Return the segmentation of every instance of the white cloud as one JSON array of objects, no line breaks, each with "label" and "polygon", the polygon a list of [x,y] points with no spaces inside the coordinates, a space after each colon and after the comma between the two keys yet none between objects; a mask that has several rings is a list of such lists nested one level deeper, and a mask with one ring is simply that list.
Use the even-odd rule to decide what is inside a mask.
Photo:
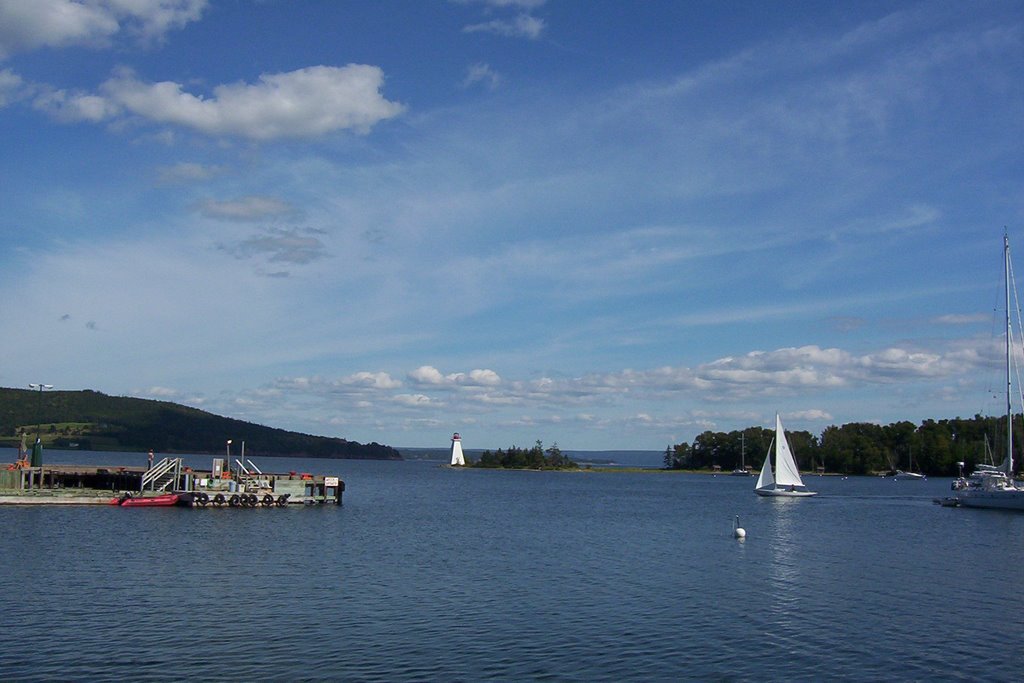
[{"label": "white cloud", "polygon": [[98,93],[72,92],[40,86],[33,105],[61,122],[86,122],[119,121],[130,115],[152,123],[180,126],[213,136],[234,136],[259,140],[314,137],[344,130],[365,134],[380,121],[395,117],[404,111],[404,106],[382,97],[383,72],[376,66],[350,64],[344,67],[316,66],[283,73],[261,75],[257,84],[235,83],[213,87],[212,97],[185,92],[182,85],[174,82],[144,83],[128,70],[122,70],[102,84]]},{"label": "white cloud", "polygon": [[8,69],[0,70],[0,108],[2,108],[19,97],[19,92],[23,82],[20,76]]},{"label": "white cloud", "polygon": [[129,30],[147,40],[158,40],[171,30],[180,29],[190,22],[199,20],[208,3],[208,0],[106,0],[113,12],[127,16],[131,22],[128,26]]},{"label": "white cloud", "polygon": [[866,355],[856,359],[865,372],[861,376],[865,381],[876,382],[883,382],[916,377],[936,377],[948,375],[954,368],[950,362],[939,353],[914,351],[897,348],[888,348],[877,353]]},{"label": "white cloud", "polygon": [[182,85],[174,82],[144,83],[129,72],[121,72],[101,85],[101,92],[111,105],[152,122],[182,126],[210,135],[237,136],[259,140],[295,137],[314,137],[342,130],[366,133],[379,122],[399,115],[405,108],[400,104],[389,101],[382,96],[383,73],[379,67],[351,64],[343,67],[315,66],[284,73],[262,74],[256,84],[238,83],[215,86],[210,97],[185,92]]},{"label": "white cloud", "polygon": [[56,47],[78,44],[96,44],[104,42],[120,29],[117,19],[109,9],[95,4],[88,4],[66,0],[3,0],[0,4],[0,58],[17,51],[45,46]]},{"label": "white cloud", "polygon": [[160,40],[168,31],[181,28],[188,23],[199,19],[207,4],[206,0],[0,0],[0,59],[16,52],[45,47],[61,48],[76,45],[103,47],[124,28],[146,41]]},{"label": "white cloud", "polygon": [[41,87],[42,92],[35,97],[33,104],[35,108],[48,114],[58,121],[67,123],[83,121],[94,123],[105,121],[117,116],[122,112],[122,108],[116,103],[102,96],[80,92],[71,92]]},{"label": "white cloud", "polygon": [[488,369],[474,369],[467,374],[462,372],[445,375],[432,366],[422,366],[408,373],[409,379],[415,383],[423,385],[442,387],[452,387],[456,386],[471,387],[481,387],[496,386],[501,384],[501,377],[495,372]]},{"label": "white cloud", "polygon": [[501,383],[501,379],[499,375],[493,371],[488,369],[474,369],[469,374],[467,383],[477,386],[495,386]]},{"label": "white cloud", "polygon": [[409,379],[416,383],[423,384],[441,385],[445,384],[445,379],[441,372],[432,366],[422,366],[408,373]]},{"label": "white cloud", "polygon": [[755,351],[739,357],[726,357],[698,367],[695,373],[700,377],[725,385],[761,386],[766,390],[777,388],[806,387],[824,389],[852,385],[889,383],[899,380],[932,379],[952,376],[964,370],[962,354],[915,351],[892,347],[873,353],[858,356],[837,348],[823,349],[814,345],[784,348],[769,352]]},{"label": "white cloud", "polygon": [[501,78],[499,74],[491,68],[490,64],[482,63],[478,63],[470,66],[462,83],[463,88],[468,88],[479,83],[493,90],[500,84]]},{"label": "white cloud", "polygon": [[392,378],[387,372],[378,372],[374,373],[365,371],[355,373],[339,380],[339,384],[385,390],[396,389],[402,386],[401,382]]},{"label": "white cloud", "polygon": [[511,20],[497,19],[482,23],[464,26],[463,31],[467,33],[486,32],[508,37],[523,38],[534,40],[539,38],[545,27],[545,23],[542,19],[526,14],[521,14]]}]

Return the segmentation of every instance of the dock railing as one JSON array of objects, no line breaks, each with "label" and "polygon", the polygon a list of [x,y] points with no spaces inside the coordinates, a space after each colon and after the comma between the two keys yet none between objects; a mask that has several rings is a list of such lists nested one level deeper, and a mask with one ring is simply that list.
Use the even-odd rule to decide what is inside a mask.
[{"label": "dock railing", "polygon": [[151,491],[162,490],[166,490],[168,486],[177,481],[180,475],[183,461],[182,458],[176,458],[166,457],[143,474],[140,488],[140,492],[147,490],[147,485]]}]

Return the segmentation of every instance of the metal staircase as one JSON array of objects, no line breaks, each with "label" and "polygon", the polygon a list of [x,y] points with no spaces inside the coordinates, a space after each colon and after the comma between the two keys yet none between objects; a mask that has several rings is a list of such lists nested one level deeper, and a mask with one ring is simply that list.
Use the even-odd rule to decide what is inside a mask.
[{"label": "metal staircase", "polygon": [[182,458],[165,457],[143,474],[141,482],[140,491],[156,491],[161,490],[166,491],[168,487],[178,481],[181,473],[183,462]]},{"label": "metal staircase", "polygon": [[238,467],[238,473],[237,477],[242,491],[254,491],[271,488],[271,483],[269,479],[252,460],[246,460],[246,464],[236,458],[235,462]]}]

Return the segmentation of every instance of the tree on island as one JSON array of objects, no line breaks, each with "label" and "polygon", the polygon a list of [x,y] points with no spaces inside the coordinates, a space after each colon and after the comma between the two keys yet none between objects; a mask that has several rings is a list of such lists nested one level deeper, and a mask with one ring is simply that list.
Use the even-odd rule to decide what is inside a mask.
[{"label": "tree on island", "polygon": [[541,440],[537,440],[531,449],[523,449],[513,445],[507,450],[499,449],[495,452],[484,450],[478,459],[469,466],[483,468],[523,469],[545,470],[575,469],[579,466],[562,452],[556,443],[545,451]]},{"label": "tree on island", "polygon": [[677,447],[673,448],[670,444],[665,450],[663,459],[664,469],[679,469],[682,467],[680,455]]}]

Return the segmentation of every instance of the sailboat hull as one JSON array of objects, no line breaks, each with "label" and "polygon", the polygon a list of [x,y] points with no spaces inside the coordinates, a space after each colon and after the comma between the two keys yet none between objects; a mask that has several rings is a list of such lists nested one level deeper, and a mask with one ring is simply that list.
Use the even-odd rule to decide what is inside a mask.
[{"label": "sailboat hull", "polygon": [[965,507],[1024,511],[1024,490],[1018,489],[1009,489],[1011,490],[992,491],[977,490],[960,492],[956,499],[960,506]]},{"label": "sailboat hull", "polygon": [[785,489],[773,489],[767,488],[765,489],[755,489],[755,493],[758,495],[768,497],[789,497],[793,498],[802,497],[809,497],[817,495],[817,492],[811,491],[804,491],[796,490],[792,491]]}]

